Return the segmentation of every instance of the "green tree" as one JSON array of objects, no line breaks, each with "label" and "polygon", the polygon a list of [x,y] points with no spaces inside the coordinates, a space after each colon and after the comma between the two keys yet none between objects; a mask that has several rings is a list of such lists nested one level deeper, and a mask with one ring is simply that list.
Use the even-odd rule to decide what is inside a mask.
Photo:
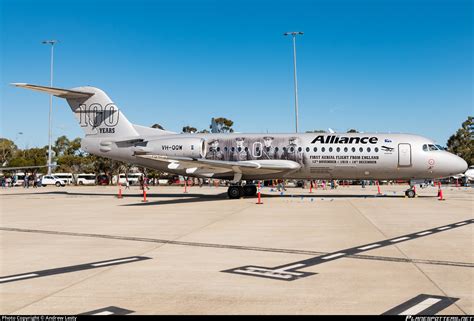
[{"label": "green tree", "polygon": [[14,142],[8,139],[4,138],[0,138],[0,157],[2,166],[6,165],[14,156],[18,149]]},{"label": "green tree", "polygon": [[164,129],[160,124],[156,123],[150,127],[154,128],[159,129],[161,130],[165,130]]},{"label": "green tree", "polygon": [[57,156],[61,156],[62,155],[66,152],[69,147],[70,143],[69,139],[64,135],[59,137],[58,137],[55,142],[53,147],[52,148]]},{"label": "green tree", "polygon": [[182,132],[185,133],[196,133],[197,131],[198,130],[194,127],[189,126],[185,126],[182,128]]},{"label": "green tree", "polygon": [[307,131],[305,132],[307,133],[326,133],[326,131],[325,130],[321,130],[317,129],[319,130]]},{"label": "green tree", "polygon": [[360,132],[355,129],[350,129],[346,132],[349,133],[357,133]]},{"label": "green tree", "polygon": [[470,166],[474,164],[474,146],[473,133],[474,117],[470,116],[463,122],[461,128],[457,130],[457,132],[450,137],[447,142],[447,147],[449,151],[459,156],[465,160],[468,164]]},{"label": "green tree", "polygon": [[[48,147],[46,146],[42,148],[32,148],[23,150],[19,150],[16,152],[14,157],[10,160],[8,165],[11,167],[37,166],[44,166],[47,162],[47,153]],[[40,172],[45,172],[48,170],[44,167]]]},{"label": "green tree", "polygon": [[[232,127],[234,123],[232,120],[223,117],[219,117],[214,119],[217,126],[217,129],[219,133],[230,133],[234,132],[233,128]],[[209,127],[212,128],[212,125]]]}]

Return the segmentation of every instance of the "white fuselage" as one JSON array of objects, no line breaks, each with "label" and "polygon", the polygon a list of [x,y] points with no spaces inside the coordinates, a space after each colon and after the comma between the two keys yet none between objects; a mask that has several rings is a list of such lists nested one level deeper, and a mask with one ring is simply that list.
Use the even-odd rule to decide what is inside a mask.
[{"label": "white fuselage", "polygon": [[[458,173],[467,167],[465,161],[457,156],[443,150],[429,150],[423,146],[434,145],[433,141],[422,136],[405,134],[337,133],[307,133],[305,134],[180,134],[155,136],[145,135],[142,142],[118,145],[108,141],[106,137],[86,137],[82,143],[82,148],[86,151],[94,154],[132,163],[142,166],[188,176],[209,177],[198,173],[188,174],[184,170],[174,169],[134,155],[138,153],[148,153],[166,156],[204,158],[231,162],[268,159],[285,159],[297,162],[301,165],[301,169],[282,175],[260,173],[243,175],[242,179],[274,179],[279,178],[312,179],[427,179],[445,177]],[[216,173],[211,177],[227,179],[233,178],[229,173]]]}]

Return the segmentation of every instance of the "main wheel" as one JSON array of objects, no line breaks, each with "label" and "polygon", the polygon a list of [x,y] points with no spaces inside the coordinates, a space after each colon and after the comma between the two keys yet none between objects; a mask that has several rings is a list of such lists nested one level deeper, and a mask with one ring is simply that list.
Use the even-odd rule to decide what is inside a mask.
[{"label": "main wheel", "polygon": [[410,189],[406,191],[405,194],[408,198],[414,198],[416,195],[415,191],[411,189]]},{"label": "main wheel", "polygon": [[247,185],[243,186],[243,192],[244,196],[255,196],[257,193],[257,187],[254,185]]},{"label": "main wheel", "polygon": [[243,190],[244,189],[240,186],[229,186],[228,191],[228,195],[230,199],[238,199],[242,197],[244,193]]}]

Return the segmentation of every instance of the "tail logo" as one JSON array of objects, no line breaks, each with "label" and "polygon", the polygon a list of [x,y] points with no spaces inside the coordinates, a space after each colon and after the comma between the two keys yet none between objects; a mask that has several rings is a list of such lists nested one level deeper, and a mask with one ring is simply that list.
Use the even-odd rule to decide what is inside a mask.
[{"label": "tail logo", "polygon": [[82,103],[75,111],[75,113],[79,114],[79,121],[81,127],[92,127],[93,130],[103,124],[105,127],[99,129],[99,133],[114,133],[114,127],[118,125],[120,114],[118,108],[113,104],[108,104],[104,106],[97,103],[93,103],[88,106]]}]

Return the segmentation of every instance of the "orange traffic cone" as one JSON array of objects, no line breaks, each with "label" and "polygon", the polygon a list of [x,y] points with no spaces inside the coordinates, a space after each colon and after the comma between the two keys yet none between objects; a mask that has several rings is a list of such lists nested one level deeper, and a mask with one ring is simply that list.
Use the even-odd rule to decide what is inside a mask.
[{"label": "orange traffic cone", "polygon": [[257,188],[258,194],[257,192],[258,198],[258,202],[256,204],[260,205],[264,203],[262,202],[261,201],[260,183],[260,180],[258,183],[258,188],[257,186],[258,190]]},{"label": "orange traffic cone", "polygon": [[441,187],[441,182],[439,182],[439,190],[438,195],[439,193],[438,197],[439,195],[439,201],[444,201],[445,199],[443,197],[443,193]]},{"label": "orange traffic cone", "polygon": [[119,186],[119,192],[117,197],[118,199],[122,199],[123,198],[122,193],[122,187],[120,183],[118,184]]}]

